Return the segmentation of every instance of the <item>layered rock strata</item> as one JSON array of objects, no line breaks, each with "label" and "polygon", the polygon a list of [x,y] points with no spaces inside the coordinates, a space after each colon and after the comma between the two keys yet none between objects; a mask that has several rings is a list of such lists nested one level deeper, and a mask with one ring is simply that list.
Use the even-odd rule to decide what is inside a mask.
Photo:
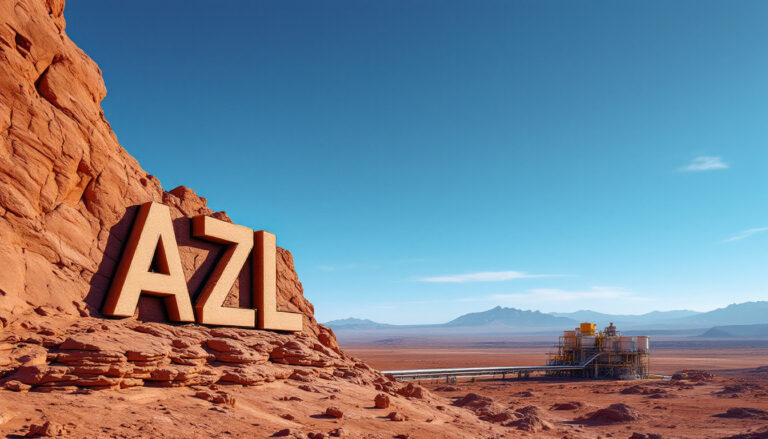
[{"label": "layered rock strata", "polygon": [[314,337],[304,334],[282,334],[255,330],[228,328],[206,328],[193,325],[174,326],[160,323],[145,323],[134,320],[118,321],[99,321],[95,319],[86,319],[61,329],[53,329],[50,325],[41,324],[7,334],[1,348],[5,354],[3,367],[7,376],[1,381],[6,389],[18,391],[71,391],[125,388],[139,386],[203,386],[215,384],[235,384],[253,386],[281,379],[310,383],[320,380],[343,380],[397,395],[424,398],[424,389],[413,385],[400,385],[341,352],[324,346]]},{"label": "layered rock strata", "polygon": [[[309,381],[308,376],[358,380],[362,383],[387,380],[341,352],[331,330],[318,324],[295,271],[291,253],[278,247],[277,269],[278,308],[303,314],[303,331],[299,334],[167,324],[161,301],[142,296],[135,317],[124,320],[104,319],[100,311],[139,205],[152,201],[169,205],[190,294],[198,294],[224,249],[219,244],[192,239],[190,217],[207,214],[229,222],[226,213],[209,210],[206,200],[185,186],[167,191],[120,146],[99,105],[107,93],[98,66],[66,36],[62,0],[23,0],[0,2],[0,230],[0,384],[11,390],[101,389],[147,385],[176,386],[216,383],[258,384],[283,377]],[[252,307],[250,264],[246,264],[225,303],[229,306]]]}]

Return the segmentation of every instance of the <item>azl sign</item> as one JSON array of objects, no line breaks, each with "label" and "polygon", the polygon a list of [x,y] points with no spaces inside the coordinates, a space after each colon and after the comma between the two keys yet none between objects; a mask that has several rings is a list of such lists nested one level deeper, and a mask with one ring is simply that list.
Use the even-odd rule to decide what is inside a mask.
[{"label": "azl sign", "polygon": [[[129,317],[134,315],[141,294],[163,297],[170,320],[180,322],[197,322],[203,324],[248,327],[270,330],[298,331],[302,329],[303,318],[301,313],[282,312],[276,310],[276,235],[263,231],[255,232],[249,228],[202,215],[192,218],[192,233],[194,237],[226,245],[227,249],[217,264],[199,296],[193,308],[184,275],[169,208],[162,204],[150,202],[142,205],[139,211],[103,308],[103,313],[108,316]],[[223,307],[223,302],[253,249],[253,299],[256,309]]]}]

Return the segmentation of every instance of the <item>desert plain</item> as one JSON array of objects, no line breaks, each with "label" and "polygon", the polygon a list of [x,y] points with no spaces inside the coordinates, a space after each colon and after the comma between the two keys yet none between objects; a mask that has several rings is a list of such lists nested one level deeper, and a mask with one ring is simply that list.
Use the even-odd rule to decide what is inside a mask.
[{"label": "desert plain", "polygon": [[[768,340],[709,340],[692,337],[664,336],[653,342],[651,360],[651,373],[665,377],[647,380],[629,381],[532,377],[528,379],[464,379],[450,385],[438,380],[419,383],[441,396],[457,401],[471,393],[490,398],[491,402],[513,410],[535,406],[543,419],[551,423],[551,429],[537,432],[532,437],[605,438],[611,437],[628,438],[634,434],[667,438],[766,438],[768,432]],[[517,336],[508,341],[473,339],[448,341],[440,340],[385,340],[353,343],[344,350],[377,368],[384,370],[466,367],[542,365],[552,347],[544,336]],[[624,404],[635,410],[637,419],[628,422],[588,421],[579,420],[613,404]],[[675,374],[686,370],[706,372],[691,379],[675,380],[669,379]],[[528,437],[527,433],[516,432],[508,437]]]},{"label": "desert plain", "polygon": [[[49,421],[66,437],[271,437],[432,438],[513,438],[517,437],[580,438],[768,438],[768,342],[757,340],[699,340],[673,337],[656,341],[651,358],[651,372],[666,378],[630,381],[531,377],[527,379],[464,379],[450,384],[441,379],[417,382],[417,387],[428,390],[417,397],[390,396],[387,408],[377,408],[374,401],[379,392],[340,380],[304,382],[293,379],[278,380],[253,388],[231,384],[203,389],[213,395],[224,395],[226,401],[217,403],[201,398],[200,389],[143,387],[117,390],[58,393],[32,392],[0,392],[1,417],[9,421],[0,424],[4,437],[24,437],[32,426]],[[423,339],[360,343],[342,347],[349,354],[380,370],[442,367],[462,367],[542,364],[550,347],[544,336],[528,342],[523,336],[507,342],[485,342],[477,339],[446,341]],[[335,407],[344,413],[341,419],[325,414],[327,407]],[[403,419],[394,421],[388,415],[396,411]]]}]

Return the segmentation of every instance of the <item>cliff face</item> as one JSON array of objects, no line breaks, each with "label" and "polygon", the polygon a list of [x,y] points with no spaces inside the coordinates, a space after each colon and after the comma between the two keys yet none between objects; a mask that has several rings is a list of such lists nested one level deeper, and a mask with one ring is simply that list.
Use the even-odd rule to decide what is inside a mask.
[{"label": "cliff face", "polygon": [[[212,359],[231,364],[257,365],[267,362],[326,365],[351,362],[339,349],[332,331],[317,324],[312,306],[305,298],[289,252],[278,248],[278,307],[304,314],[303,332],[292,336],[261,331],[215,330],[198,326],[145,325],[166,320],[160,301],[143,297],[134,320],[100,320],[100,310],[140,203],[152,201],[169,205],[191,295],[198,293],[224,247],[191,238],[189,217],[202,214],[229,221],[225,213],[208,210],[205,200],[184,186],[165,192],[157,178],[147,174],[119,144],[99,105],[107,93],[98,66],[66,36],[62,1],[3,1],[0,5],[0,127],[0,275],[0,322],[7,343],[31,343],[36,354],[7,353],[0,363],[6,375],[23,366],[15,378],[27,385],[79,385],[112,386],[141,385],[144,379],[173,384],[220,380],[218,371],[206,379],[191,379],[185,368],[161,372],[132,368],[133,361],[194,367],[196,377]],[[251,282],[250,263],[246,265],[226,301],[229,305],[252,306],[248,289]],[[248,382],[266,379],[264,373],[251,371],[252,378],[230,376],[231,380]],[[101,365],[92,370],[67,367],[73,363]],[[260,353],[245,355],[246,344]],[[212,340],[224,337],[239,343]],[[105,366],[121,364],[116,370]]]},{"label": "cliff face", "polygon": [[[166,193],[156,178],[146,173],[119,144],[100,107],[106,92],[99,68],[64,34],[63,1],[1,2],[0,11],[4,25],[0,27],[0,133],[0,267],[0,315],[4,325],[17,323],[40,306],[52,314],[73,316],[98,315],[138,205],[150,200],[170,206],[182,259],[191,294],[197,293],[221,251],[221,246],[191,239],[188,217],[204,214],[228,220],[224,212],[215,213],[206,207],[206,200],[183,186]],[[311,304],[305,299],[289,252],[280,248],[278,258],[279,304],[289,311],[301,311],[304,315],[305,333],[322,337],[329,347],[336,348],[331,333],[316,324]],[[239,298],[239,284],[250,283],[250,269],[245,268],[227,303],[249,306],[249,294]],[[163,320],[161,309],[150,299],[142,299],[142,320]]]}]

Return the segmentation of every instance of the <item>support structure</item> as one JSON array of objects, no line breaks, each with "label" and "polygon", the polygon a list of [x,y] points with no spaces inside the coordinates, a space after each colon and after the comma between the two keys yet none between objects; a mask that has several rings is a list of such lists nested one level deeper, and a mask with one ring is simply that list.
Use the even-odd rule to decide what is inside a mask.
[{"label": "support structure", "polygon": [[381,372],[402,380],[441,379],[445,378],[447,382],[455,382],[456,378],[500,377],[505,380],[508,375],[517,374],[518,379],[528,378],[531,374],[538,373],[553,377],[614,378],[624,379],[649,378],[649,337],[645,336],[626,337],[620,334],[612,323],[602,331],[596,331],[596,323],[583,323],[573,331],[564,331],[564,335],[560,336],[554,352],[548,354],[549,358],[545,366],[522,366],[428,369],[385,371]]}]

